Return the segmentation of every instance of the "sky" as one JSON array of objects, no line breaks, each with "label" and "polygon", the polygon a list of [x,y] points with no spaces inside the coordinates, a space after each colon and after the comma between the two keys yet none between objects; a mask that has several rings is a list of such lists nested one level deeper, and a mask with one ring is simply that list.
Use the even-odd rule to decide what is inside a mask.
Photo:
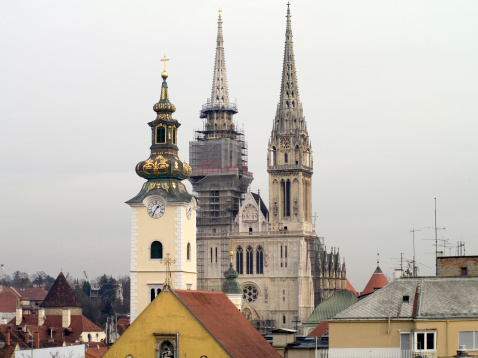
[{"label": "sky", "polygon": [[[279,97],[286,22],[286,2],[274,1],[62,1],[5,1],[0,3],[0,217],[0,261],[8,275],[17,270],[33,273],[42,270],[55,277],[62,270],[72,276],[127,275],[129,271],[131,208],[124,203],[138,193],[144,180],[134,173],[135,164],[149,156],[150,129],[147,123],[156,117],[151,107],[159,100],[164,54],[170,59],[167,65],[170,99],[177,109],[174,116],[182,124],[178,133],[180,158],[189,162],[188,144],[202,124],[198,111],[210,95],[216,42],[218,9],[222,8],[224,41],[230,99],[237,101],[239,113],[233,118],[244,129],[249,148],[249,169],[255,174],[251,189],[268,200],[267,145]],[[437,222],[440,250],[446,241],[445,253],[455,255],[457,241],[465,241],[466,255],[478,255],[478,169],[476,161],[478,125],[478,2],[474,0],[449,1],[431,0],[363,0],[305,1],[291,1],[293,39],[299,89],[314,155],[313,212],[317,214],[317,234],[325,239],[326,248],[338,247],[346,263],[348,280],[361,292],[375,269],[378,252],[382,269],[391,279],[403,253],[404,262],[413,258],[412,229],[416,229],[415,254],[422,276],[435,273],[435,199],[437,208]]]}]

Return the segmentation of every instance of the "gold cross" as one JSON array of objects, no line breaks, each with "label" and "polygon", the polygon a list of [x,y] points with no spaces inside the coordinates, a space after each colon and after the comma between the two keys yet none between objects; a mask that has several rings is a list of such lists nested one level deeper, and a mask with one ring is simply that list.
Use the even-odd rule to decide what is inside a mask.
[{"label": "gold cross", "polygon": [[166,253],[166,259],[164,259],[162,263],[164,263],[166,267],[166,277],[165,281],[164,286],[172,287],[172,282],[170,266],[171,264],[176,262],[176,260],[170,258],[170,254],[168,253]]},{"label": "gold cross", "polygon": [[164,54],[164,58],[160,60],[164,62],[164,71],[166,71],[166,61],[169,61],[169,58],[168,60]]},{"label": "gold cross", "polygon": [[219,16],[221,16],[221,14],[222,10],[220,9],[217,11],[219,12]]}]

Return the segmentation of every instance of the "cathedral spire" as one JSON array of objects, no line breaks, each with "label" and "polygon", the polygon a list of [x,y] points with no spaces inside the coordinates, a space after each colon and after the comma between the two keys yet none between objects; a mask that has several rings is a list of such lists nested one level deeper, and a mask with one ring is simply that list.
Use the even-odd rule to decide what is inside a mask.
[{"label": "cathedral spire", "polygon": [[228,107],[229,105],[228,89],[225,59],[223,41],[222,25],[222,21],[221,10],[219,10],[218,27],[217,41],[215,61],[213,80],[212,90],[211,95],[211,103],[215,106],[224,107]]}]

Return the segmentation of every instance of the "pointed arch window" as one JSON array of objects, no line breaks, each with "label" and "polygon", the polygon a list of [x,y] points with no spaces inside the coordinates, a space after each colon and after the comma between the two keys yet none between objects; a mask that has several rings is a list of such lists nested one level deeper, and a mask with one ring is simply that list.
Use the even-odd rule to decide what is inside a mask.
[{"label": "pointed arch window", "polygon": [[256,251],[256,273],[259,274],[263,274],[263,250],[262,246],[258,246],[257,250]]},{"label": "pointed arch window", "polygon": [[251,246],[248,246],[246,252],[246,274],[253,274],[253,250]]},{"label": "pointed arch window", "polygon": [[236,270],[238,273],[239,274],[243,274],[243,248],[240,246],[238,246],[236,250]]},{"label": "pointed arch window", "polygon": [[284,162],[287,163],[288,163],[288,155],[286,152],[284,155]]},{"label": "pointed arch window", "polygon": [[150,253],[150,258],[153,259],[162,259],[163,257],[163,249],[162,245],[159,241],[155,241],[151,244]]},{"label": "pointed arch window", "polygon": [[276,160],[276,148],[274,147],[272,147],[272,154],[271,152],[272,158],[271,157],[272,161],[272,165],[275,165],[273,166],[277,165]]}]

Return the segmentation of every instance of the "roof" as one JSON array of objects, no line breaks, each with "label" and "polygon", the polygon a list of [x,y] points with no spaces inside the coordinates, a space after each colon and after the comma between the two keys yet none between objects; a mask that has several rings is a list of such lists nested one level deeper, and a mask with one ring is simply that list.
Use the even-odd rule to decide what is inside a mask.
[{"label": "roof", "polygon": [[263,337],[237,309],[231,301],[221,292],[191,291],[193,290],[174,290],[173,292],[198,320],[225,349],[232,356],[236,358],[263,357],[281,357]]},{"label": "roof", "polygon": [[384,287],[389,284],[389,282],[378,265],[371,277],[363,291],[364,292],[361,292],[360,296],[362,296],[370,294],[374,292],[378,289],[380,289]]},{"label": "roof", "polygon": [[393,319],[434,319],[469,318],[478,319],[478,277],[422,277],[420,278],[407,278],[397,279],[385,287],[336,315],[333,320],[386,320],[389,316]]},{"label": "roof", "polygon": [[40,301],[44,300],[47,295],[47,291],[40,287],[31,287],[29,288],[15,288],[16,291],[20,294],[22,298],[27,298],[25,299],[36,301]]},{"label": "roof", "polygon": [[354,296],[358,296],[358,293],[357,292],[351,284],[347,278],[346,281],[346,289],[349,291],[353,292],[356,295]]},{"label": "roof", "polygon": [[20,306],[16,304],[20,302],[20,297],[17,292],[16,292],[11,288],[3,286],[3,288],[0,292],[0,312],[16,312],[16,308]]},{"label": "roof", "polygon": [[12,358],[15,356],[14,351],[15,353],[16,344],[7,345],[5,344],[3,348],[0,348],[0,358]]},{"label": "roof", "polygon": [[267,220],[268,217],[268,210],[265,204],[263,199],[261,198],[259,193],[251,193],[254,199],[259,205],[259,207],[263,215]]},{"label": "roof", "polygon": [[83,332],[102,332],[102,329],[85,317],[81,315],[71,315],[70,325],[68,331],[68,335],[63,335],[66,329],[62,327],[62,315],[49,315],[47,316],[43,325],[38,327],[38,314],[24,314],[22,317],[22,321],[20,325],[15,325],[15,318],[11,320],[8,324],[12,326],[12,331],[16,331],[16,327],[28,326],[32,332],[36,331],[39,327],[41,345],[44,346],[46,342],[48,342],[49,338],[53,338],[54,342],[75,342]]},{"label": "roof", "polygon": [[323,321],[313,330],[308,334],[308,337],[320,337],[322,336],[328,332],[329,325],[328,321]]},{"label": "roof", "polygon": [[77,307],[81,308],[81,304],[79,302],[77,298],[62,272],[60,273],[50,289],[47,295],[41,304],[40,307],[48,308],[49,307],[61,308],[66,307]]},{"label": "roof", "polygon": [[340,290],[334,292],[330,298],[324,301],[317,306],[312,313],[305,322],[305,324],[318,324],[322,322],[330,319],[340,312],[357,302],[357,298],[354,293],[354,292],[346,290]]}]

